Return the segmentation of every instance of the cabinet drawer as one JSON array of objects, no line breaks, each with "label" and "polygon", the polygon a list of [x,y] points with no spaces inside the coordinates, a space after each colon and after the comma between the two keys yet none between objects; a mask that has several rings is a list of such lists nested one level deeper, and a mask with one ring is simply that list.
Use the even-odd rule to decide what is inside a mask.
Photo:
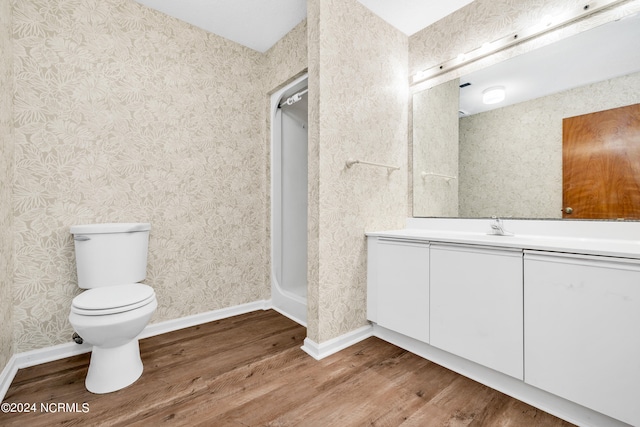
[{"label": "cabinet drawer", "polygon": [[423,342],[429,342],[429,243],[379,239],[377,245],[377,281],[378,285],[377,306],[377,324]]},{"label": "cabinet drawer", "polygon": [[523,296],[522,273],[522,250],[488,248],[458,245],[432,245],[430,250],[431,262],[430,284],[431,294],[431,345],[519,379],[523,379]]},{"label": "cabinet drawer", "polygon": [[525,382],[542,389],[630,424],[640,426],[640,265],[637,261],[602,257],[555,254],[526,251],[524,264],[525,290]]}]

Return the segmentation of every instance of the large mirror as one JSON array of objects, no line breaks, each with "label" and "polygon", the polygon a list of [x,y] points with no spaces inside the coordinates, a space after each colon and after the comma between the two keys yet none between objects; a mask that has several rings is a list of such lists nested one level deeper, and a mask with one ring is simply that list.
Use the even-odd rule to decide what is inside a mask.
[{"label": "large mirror", "polygon": [[[633,16],[594,28],[544,47],[414,94],[413,99],[413,208],[415,217],[451,217],[472,218],[496,216],[518,218],[571,218],[572,207],[563,205],[563,182],[568,182],[567,158],[563,158],[563,146],[567,147],[567,126],[585,127],[581,124],[567,125],[570,119],[579,117],[588,123],[595,120],[586,114],[616,109],[640,103],[640,16]],[[635,159],[608,168],[631,180],[623,184],[640,198],[640,132],[625,143],[635,146]],[[506,95],[504,100],[489,104],[482,103],[483,92],[496,87],[504,88]],[[634,218],[625,211],[608,213],[602,219]],[[603,173],[591,164],[586,164],[587,180]],[[638,205],[640,199],[621,196],[627,203]],[[598,195],[590,194],[586,198],[597,200]]]}]

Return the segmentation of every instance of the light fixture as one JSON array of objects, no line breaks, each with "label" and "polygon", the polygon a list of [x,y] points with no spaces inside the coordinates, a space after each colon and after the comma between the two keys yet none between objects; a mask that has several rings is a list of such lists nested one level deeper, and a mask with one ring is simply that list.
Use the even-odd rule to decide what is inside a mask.
[{"label": "light fixture", "polygon": [[541,23],[542,28],[550,27],[554,22],[555,20],[553,16],[549,15],[546,15],[542,18]]},{"label": "light fixture", "polygon": [[[469,63],[517,44],[555,29],[591,15],[604,9],[612,7],[627,0],[590,0],[590,3],[583,4],[578,8],[569,11],[563,15],[553,17],[550,15],[543,17],[540,24],[506,36],[490,43],[486,43],[474,50],[460,54],[454,58],[438,65],[418,72],[413,76],[411,84],[416,84],[453,70]],[[623,12],[629,14],[633,8],[630,5],[629,12]]]},{"label": "light fixture", "polygon": [[484,104],[495,104],[503,101],[506,97],[506,91],[504,86],[495,86],[485,89],[482,93],[482,100]]}]

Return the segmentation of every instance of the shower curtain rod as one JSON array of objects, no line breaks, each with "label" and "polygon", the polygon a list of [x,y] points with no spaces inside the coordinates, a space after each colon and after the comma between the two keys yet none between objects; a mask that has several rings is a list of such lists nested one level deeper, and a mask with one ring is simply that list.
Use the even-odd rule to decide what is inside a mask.
[{"label": "shower curtain rod", "polygon": [[308,88],[303,90],[295,94],[290,97],[285,101],[281,102],[278,106],[278,108],[280,108],[284,106],[289,106],[294,104],[302,99],[301,97],[308,92]]}]

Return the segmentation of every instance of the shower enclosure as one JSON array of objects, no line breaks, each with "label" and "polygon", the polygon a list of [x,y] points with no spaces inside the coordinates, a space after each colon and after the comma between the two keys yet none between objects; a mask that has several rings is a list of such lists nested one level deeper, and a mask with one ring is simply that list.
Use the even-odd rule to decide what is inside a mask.
[{"label": "shower enclosure", "polygon": [[271,96],[271,248],[271,284],[272,302],[274,309],[305,326],[307,317],[307,151],[308,134],[307,127],[308,122],[307,77],[303,76]]}]

